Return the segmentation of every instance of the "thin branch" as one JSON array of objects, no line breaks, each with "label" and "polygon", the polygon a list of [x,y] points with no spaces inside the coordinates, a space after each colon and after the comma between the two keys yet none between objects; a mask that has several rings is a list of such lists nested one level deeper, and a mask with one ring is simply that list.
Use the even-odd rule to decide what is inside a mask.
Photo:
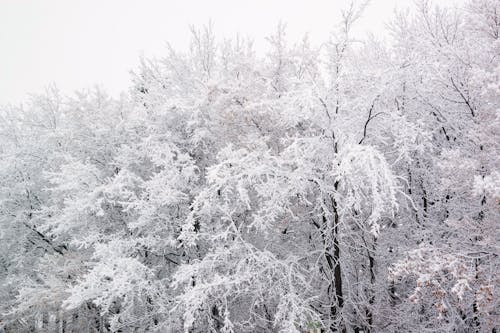
[{"label": "thin branch", "polygon": [[369,110],[368,117],[364,125],[363,133],[363,137],[361,139],[358,143],[358,144],[362,144],[365,139],[367,135],[367,129],[368,125],[372,119],[373,119],[377,116],[383,113],[384,112],[380,112],[372,116],[372,114],[374,107],[375,103],[378,99],[380,96],[381,95],[377,95],[373,101]]}]

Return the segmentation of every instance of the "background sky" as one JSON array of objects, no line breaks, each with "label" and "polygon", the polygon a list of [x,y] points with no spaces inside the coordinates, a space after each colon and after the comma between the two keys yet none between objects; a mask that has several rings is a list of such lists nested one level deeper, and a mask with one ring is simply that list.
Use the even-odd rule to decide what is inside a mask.
[{"label": "background sky", "polygon": [[[298,40],[308,31],[313,42],[318,43],[327,39],[340,15],[340,9],[346,6],[349,0],[0,0],[0,104],[19,104],[27,99],[29,93],[42,93],[48,84],[55,83],[65,94],[97,84],[102,86],[113,96],[128,88],[130,80],[129,72],[137,67],[140,56],[161,56],[165,51],[166,41],[178,49],[186,49],[189,43],[189,25],[204,25],[211,19],[215,24],[214,29],[218,38],[233,36],[237,33],[254,38],[257,51],[265,50],[265,37],[274,31],[279,20],[287,23],[287,34],[291,40]],[[371,33],[384,36],[385,24],[391,19],[395,7],[406,7],[412,5],[413,0],[372,0],[357,27],[357,34]],[[438,0],[438,4],[460,4],[462,0]]]}]

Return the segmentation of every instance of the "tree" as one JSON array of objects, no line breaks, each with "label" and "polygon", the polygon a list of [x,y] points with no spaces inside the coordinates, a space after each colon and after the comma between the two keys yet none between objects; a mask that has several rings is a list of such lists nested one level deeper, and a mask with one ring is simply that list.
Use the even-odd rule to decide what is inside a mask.
[{"label": "tree", "polygon": [[412,331],[495,332],[498,315],[498,202],[500,179],[497,169],[499,82],[498,2],[481,0],[462,8],[439,8],[426,1],[417,2],[416,11],[397,13],[391,26],[392,42],[384,43],[373,37],[356,40],[351,30],[366,8],[366,2],[354,3],[342,13],[340,22],[325,45],[313,46],[306,36],[295,44],[288,40],[284,23],[268,39],[268,52],[262,57],[253,50],[251,41],[241,38],[217,42],[211,24],[201,29],[191,27],[192,43],[185,53],[169,47],[163,59],[141,59],[129,92],[114,100],[98,88],[63,97],[53,86],[25,106],[0,108],[0,297],[0,327],[8,332],[303,332],[314,328],[327,332],[391,332]]}]

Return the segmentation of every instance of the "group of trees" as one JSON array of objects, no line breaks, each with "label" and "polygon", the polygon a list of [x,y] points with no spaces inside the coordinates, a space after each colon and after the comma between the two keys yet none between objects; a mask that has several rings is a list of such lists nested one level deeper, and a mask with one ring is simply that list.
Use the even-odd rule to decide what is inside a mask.
[{"label": "group of trees", "polygon": [[304,332],[313,329],[329,332],[497,332],[500,321],[499,199],[500,7],[498,0],[475,0],[458,9],[441,8],[420,0],[415,11],[398,13],[390,25],[391,44],[353,38],[352,29],[365,7],[354,4],[343,12],[342,19],[328,42],[316,48],[306,39],[290,45],[283,24],[269,39],[268,54],[258,57],[248,39],[216,41],[210,26],[192,30],[192,45],[184,54],[170,48],[164,59],[142,60],[129,92],[114,100],[97,88],[65,98],[53,87],[24,107],[2,106],[0,119],[0,332]]}]

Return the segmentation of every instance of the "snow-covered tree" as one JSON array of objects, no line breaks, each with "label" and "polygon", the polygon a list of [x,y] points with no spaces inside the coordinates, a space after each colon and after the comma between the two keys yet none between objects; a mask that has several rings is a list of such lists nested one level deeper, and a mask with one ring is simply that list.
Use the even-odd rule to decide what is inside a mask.
[{"label": "snow-covered tree", "polygon": [[317,329],[323,332],[496,332],[499,321],[499,222],[498,203],[500,184],[498,149],[500,90],[499,34],[500,10],[498,0],[471,1],[463,8],[443,8],[421,0],[413,11],[397,13],[390,27],[391,39],[387,44],[374,37],[354,38],[353,27],[367,8],[366,1],[354,2],[343,13],[328,41],[316,47],[307,37],[295,42],[287,39],[285,24],[280,23],[268,40],[268,51],[261,55],[253,50],[251,41],[240,37],[218,42],[211,24],[200,29],[193,27],[190,48],[184,52],[168,47],[165,58],[141,60],[128,93],[114,100],[98,88],[63,97],[54,86],[21,107],[4,106],[0,111],[0,330],[15,332],[300,332]]}]

